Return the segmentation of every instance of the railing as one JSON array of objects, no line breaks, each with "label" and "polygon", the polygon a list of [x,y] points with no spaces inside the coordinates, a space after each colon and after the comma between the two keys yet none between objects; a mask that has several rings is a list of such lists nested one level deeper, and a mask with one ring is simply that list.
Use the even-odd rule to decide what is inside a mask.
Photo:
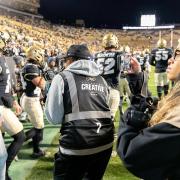
[{"label": "railing", "polygon": [[32,13],[28,13],[13,9],[0,4],[0,8],[7,10],[7,11],[12,12],[23,15],[27,16],[31,16],[32,18],[36,18],[43,19],[43,16],[31,14]]},{"label": "railing", "polygon": [[24,0],[16,0],[16,2],[20,2],[24,4],[30,5],[35,7],[38,8],[40,7],[40,4],[38,3],[34,4],[36,3],[29,2]]}]

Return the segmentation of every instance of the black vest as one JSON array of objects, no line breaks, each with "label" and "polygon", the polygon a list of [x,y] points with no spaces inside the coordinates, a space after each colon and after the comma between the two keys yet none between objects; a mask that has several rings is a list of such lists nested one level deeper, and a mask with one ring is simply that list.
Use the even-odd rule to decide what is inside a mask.
[{"label": "black vest", "polygon": [[109,108],[107,104],[108,100],[108,89],[107,85],[105,81],[101,76],[93,77],[75,74],[68,71],[63,71],[63,73],[60,73],[64,81],[64,92],[63,96],[64,110],[64,120],[60,131],[62,136],[60,142],[60,151],[65,154],[74,155],[88,155],[97,153],[112,147],[114,131],[114,126],[112,121],[110,112]]}]

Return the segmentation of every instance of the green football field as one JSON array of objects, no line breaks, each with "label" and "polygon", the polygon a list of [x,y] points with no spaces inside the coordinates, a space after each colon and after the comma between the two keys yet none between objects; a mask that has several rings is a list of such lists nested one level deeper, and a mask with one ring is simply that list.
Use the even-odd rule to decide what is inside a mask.
[{"label": "green football field", "polygon": [[[18,161],[14,161],[11,167],[10,168],[10,173],[9,173],[13,180],[48,180],[52,179],[53,172],[53,168],[54,154],[58,149],[59,131],[60,127],[58,126],[54,126],[46,122],[46,124],[44,132],[44,139],[41,144],[42,150],[43,148],[46,152],[46,157],[41,158],[37,160],[31,158],[32,148],[28,143],[29,142],[25,142],[23,146],[18,155],[19,160]],[[125,169],[121,161],[117,155],[112,155],[112,156],[109,163],[104,177],[103,180],[136,180],[139,179],[135,177],[129,172]],[[156,95],[156,92],[154,84],[154,77],[153,72],[152,70],[151,75],[149,81],[149,88],[153,94],[154,95]],[[117,111],[116,117],[115,128],[116,126],[116,131],[118,130],[119,122],[119,114]],[[25,131],[31,127],[31,124],[26,122],[27,123],[23,123]],[[10,137],[6,135],[5,139],[6,143],[7,144],[12,141]],[[114,151],[116,147],[116,142],[114,142]],[[124,103],[124,109],[128,106]]]}]

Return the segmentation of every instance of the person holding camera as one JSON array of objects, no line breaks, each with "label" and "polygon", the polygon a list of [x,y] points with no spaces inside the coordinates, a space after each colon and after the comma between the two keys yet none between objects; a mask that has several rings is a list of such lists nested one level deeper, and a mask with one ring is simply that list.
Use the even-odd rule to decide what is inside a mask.
[{"label": "person holding camera", "polygon": [[43,151],[39,148],[41,142],[43,138],[43,130],[44,126],[43,111],[41,106],[40,101],[41,90],[45,90],[45,80],[43,76],[44,60],[44,56],[43,52],[41,48],[37,46],[31,46],[27,53],[27,62],[23,68],[22,71],[22,80],[23,88],[24,92],[21,98],[21,104],[24,111],[27,112],[30,121],[34,127],[28,131],[26,133],[26,140],[31,139],[32,137],[33,151],[32,157],[34,158],[38,158],[45,155]]},{"label": "person holding camera", "polygon": [[134,95],[132,99],[131,106],[127,110],[124,115],[122,119],[119,131],[119,135],[117,145],[117,151],[119,155],[127,169],[131,172],[136,176],[145,180],[176,180],[180,179],[180,167],[179,163],[180,151],[179,152],[180,142],[179,140],[180,136],[180,115],[179,117],[180,108],[180,46],[178,46],[174,53],[174,55],[168,62],[167,75],[169,80],[172,80],[176,82],[170,93],[163,99],[159,102],[157,108],[156,106],[157,102],[153,102],[153,99],[147,98],[142,90],[145,85],[145,79],[142,73],[139,73],[139,65],[136,60],[133,60],[131,64],[133,72],[133,74],[129,74],[129,79],[130,87]]},{"label": "person holding camera", "polygon": [[111,113],[108,105],[109,89],[105,80],[101,77],[97,65],[92,60],[92,56],[88,49],[85,45],[71,45],[64,58],[64,71],[56,75],[52,81],[46,102],[45,111],[48,121],[54,124],[61,124],[61,128],[60,132],[61,134],[59,150],[55,156],[54,175],[55,180],[63,179],[80,180],[84,177],[88,180],[101,180],[103,176],[111,155],[114,136],[114,126],[111,117]]}]

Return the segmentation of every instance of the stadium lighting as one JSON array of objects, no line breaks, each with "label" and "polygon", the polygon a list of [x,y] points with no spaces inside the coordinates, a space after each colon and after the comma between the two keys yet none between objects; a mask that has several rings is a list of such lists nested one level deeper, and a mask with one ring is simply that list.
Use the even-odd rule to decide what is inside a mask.
[{"label": "stadium lighting", "polygon": [[141,15],[141,26],[146,26],[147,27],[151,26],[155,26],[156,22],[156,16],[154,15]]},{"label": "stadium lighting", "polygon": [[170,25],[168,26],[152,26],[138,27],[125,26],[124,25],[123,30],[144,30],[159,29],[173,29],[176,27],[174,25]]},{"label": "stadium lighting", "polygon": [[155,26],[156,22],[156,16],[154,15],[141,15],[141,25],[140,27],[138,26],[139,27],[135,26],[137,27],[129,26],[125,26],[124,25],[123,30],[151,30],[158,29],[156,30],[160,29],[158,30],[163,29],[174,29],[175,27],[175,25],[161,26]]}]

